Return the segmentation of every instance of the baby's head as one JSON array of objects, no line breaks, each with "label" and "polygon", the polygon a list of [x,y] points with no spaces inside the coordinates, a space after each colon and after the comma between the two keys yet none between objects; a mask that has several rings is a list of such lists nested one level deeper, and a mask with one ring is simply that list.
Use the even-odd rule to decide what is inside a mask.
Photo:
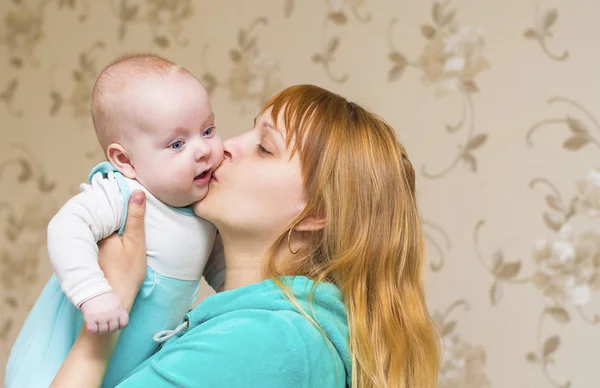
[{"label": "baby's head", "polygon": [[208,184],[213,170],[222,162],[224,145],[215,131],[215,120],[207,92],[201,84],[190,72],[167,60],[152,54],[140,54],[122,57],[104,69],[97,80],[92,93],[91,110],[94,127],[100,143],[109,161],[125,176],[138,181],[155,196],[166,204],[177,207],[187,206],[204,198],[208,191]]}]

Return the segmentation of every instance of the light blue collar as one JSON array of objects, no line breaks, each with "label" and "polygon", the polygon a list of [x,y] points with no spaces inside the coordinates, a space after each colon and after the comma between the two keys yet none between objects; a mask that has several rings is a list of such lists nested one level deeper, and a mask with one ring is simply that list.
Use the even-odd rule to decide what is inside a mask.
[{"label": "light blue collar", "polygon": [[192,206],[182,207],[177,207],[169,206],[170,208],[179,213],[188,216],[195,216]]}]

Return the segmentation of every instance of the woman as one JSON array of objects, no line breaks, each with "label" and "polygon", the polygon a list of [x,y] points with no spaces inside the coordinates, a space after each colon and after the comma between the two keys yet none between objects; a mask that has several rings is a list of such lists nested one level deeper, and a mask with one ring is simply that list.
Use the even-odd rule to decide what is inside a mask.
[{"label": "woman", "polygon": [[[194,207],[197,215],[214,223],[221,233],[226,257],[225,291],[208,298],[186,316],[181,326],[169,333],[163,347],[129,376],[118,387],[159,386],[221,387],[384,387],[433,388],[436,384],[439,356],[438,336],[426,309],[423,286],[424,250],[416,199],[414,170],[392,128],[378,117],[339,96],[310,84],[290,87],[269,99],[250,131],[225,142],[225,160],[215,172],[208,196]],[[101,263],[109,281],[129,308],[143,279],[143,208],[132,203],[123,244],[110,238],[101,249]],[[54,382],[55,386],[98,386],[117,334],[93,337],[83,330]]]}]

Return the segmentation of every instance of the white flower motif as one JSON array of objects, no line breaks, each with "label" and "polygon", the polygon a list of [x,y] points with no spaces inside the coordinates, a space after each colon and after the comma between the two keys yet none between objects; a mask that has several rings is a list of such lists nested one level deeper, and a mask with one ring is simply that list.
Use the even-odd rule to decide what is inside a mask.
[{"label": "white flower motif", "polygon": [[424,81],[436,84],[441,90],[452,91],[458,90],[466,83],[472,82],[479,73],[489,67],[488,61],[482,55],[484,41],[481,31],[471,27],[452,25],[444,29],[439,29],[434,37],[424,47],[417,64],[423,72]]},{"label": "white flower motif", "polygon": [[576,278],[573,276],[565,278],[565,288],[567,291],[567,297],[574,305],[578,306],[582,306],[588,303],[590,299],[591,290],[588,284],[576,284],[577,282]]},{"label": "white flower motif", "polygon": [[446,342],[446,346],[442,358],[438,383],[438,388],[487,388],[492,386],[484,370],[485,364],[485,350],[480,346],[474,346],[469,343],[460,341],[452,343]]},{"label": "white flower motif", "polygon": [[557,260],[562,263],[564,263],[573,260],[575,256],[575,250],[573,246],[570,242],[566,241],[558,241],[553,244],[552,249],[553,258]]},{"label": "white flower motif", "polygon": [[[459,335],[454,329],[457,321],[450,321],[446,322],[446,317],[438,311],[434,311],[432,315],[433,320],[442,333],[444,343],[438,378],[438,383],[437,388],[486,388],[490,387],[490,382],[485,372],[485,367],[486,359],[484,349],[480,346],[475,346],[462,340]],[[455,308],[460,305],[468,309],[468,305],[463,301],[457,301],[448,309],[445,315],[447,315]]]},{"label": "white flower motif", "polygon": [[451,57],[446,60],[446,62],[444,66],[444,71],[447,72],[458,72],[464,69],[466,62],[464,58],[460,57]]},{"label": "white flower motif", "polygon": [[562,305],[568,301],[576,306],[582,306],[588,304],[591,299],[592,290],[600,289],[600,233],[591,229],[578,234],[574,233],[570,225],[567,225],[561,229],[556,241],[541,240],[535,246],[533,256],[538,268],[532,279],[532,283],[543,291],[544,295],[554,304]]},{"label": "white flower motif", "polygon": [[585,180],[578,182],[578,193],[579,211],[585,212],[591,217],[595,217],[600,216],[600,171],[592,168]]},{"label": "white flower motif", "polygon": [[458,26],[450,29],[451,33],[444,38],[445,48],[444,52],[460,56],[469,56],[475,52],[478,56],[481,52],[484,44],[483,39],[483,33],[481,29],[470,26]]},{"label": "white flower motif", "polygon": [[227,81],[227,85],[231,93],[232,99],[236,101],[253,100],[261,104],[272,95],[282,88],[283,85],[279,77],[279,66],[272,58],[260,53],[256,48],[254,52],[242,55],[241,59],[234,66]]}]

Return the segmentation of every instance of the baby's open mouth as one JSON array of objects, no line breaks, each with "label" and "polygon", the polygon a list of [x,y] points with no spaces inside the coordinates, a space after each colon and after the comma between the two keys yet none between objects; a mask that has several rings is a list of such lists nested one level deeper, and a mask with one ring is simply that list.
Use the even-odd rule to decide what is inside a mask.
[{"label": "baby's open mouth", "polygon": [[208,174],[210,173],[210,170],[207,170],[203,172],[195,177],[194,180],[200,180],[204,179],[207,175]]}]

